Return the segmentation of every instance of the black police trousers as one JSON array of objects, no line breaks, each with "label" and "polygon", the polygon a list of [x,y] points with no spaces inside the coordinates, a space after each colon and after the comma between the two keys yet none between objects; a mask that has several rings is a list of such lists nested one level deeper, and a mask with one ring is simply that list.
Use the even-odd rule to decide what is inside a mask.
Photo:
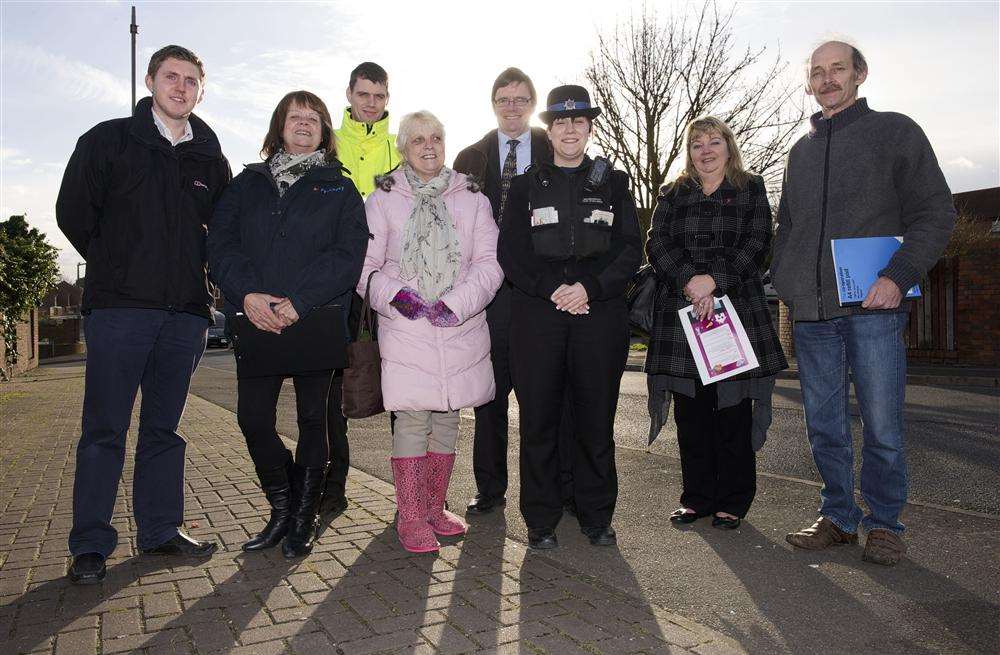
[{"label": "black police trousers", "polygon": [[510,336],[511,371],[520,413],[520,509],[528,528],[554,528],[563,514],[558,448],[564,401],[568,389],[573,425],[573,489],[580,525],[584,527],[601,527],[610,525],[615,508],[618,488],[613,431],[621,378],[627,359],[629,335],[624,297],[590,302],[590,314],[577,316],[558,310],[551,300],[526,295],[515,289],[513,294]]},{"label": "black police trousers", "polygon": [[[475,408],[475,423],[473,449],[473,470],[478,494],[485,498],[499,499],[505,496],[508,486],[508,429],[509,395],[512,389],[509,355],[512,287],[505,281],[486,311],[491,340],[491,354],[496,390],[494,400]],[[573,454],[572,414],[567,406],[563,412],[559,450],[563,503],[573,501],[572,478]],[[334,460],[333,426],[331,420],[331,460]]]}]

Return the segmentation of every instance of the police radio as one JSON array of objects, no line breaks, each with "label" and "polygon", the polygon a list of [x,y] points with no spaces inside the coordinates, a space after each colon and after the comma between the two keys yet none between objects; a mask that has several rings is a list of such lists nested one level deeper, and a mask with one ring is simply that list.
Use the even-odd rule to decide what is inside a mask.
[{"label": "police radio", "polygon": [[604,157],[598,156],[593,161],[584,183],[584,188],[589,191],[595,191],[604,185],[607,181],[610,175],[612,168],[610,161]]}]

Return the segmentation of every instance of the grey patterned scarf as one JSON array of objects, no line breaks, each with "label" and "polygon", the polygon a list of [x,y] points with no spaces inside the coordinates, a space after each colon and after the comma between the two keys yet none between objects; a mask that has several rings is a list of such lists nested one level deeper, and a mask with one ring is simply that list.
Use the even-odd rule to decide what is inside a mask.
[{"label": "grey patterned scarf", "polygon": [[268,159],[267,164],[271,173],[277,184],[279,196],[283,196],[286,191],[299,179],[312,168],[325,164],[325,149],[319,149],[311,153],[298,155],[288,153],[282,149]]},{"label": "grey patterned scarf", "polygon": [[427,302],[436,302],[439,297],[451,289],[458,275],[461,259],[460,246],[452,219],[442,198],[443,193],[448,187],[453,171],[444,166],[437,176],[425,183],[421,181],[409,165],[403,164],[402,169],[414,195],[412,212],[402,235],[401,274],[404,280],[417,279],[417,290]]}]

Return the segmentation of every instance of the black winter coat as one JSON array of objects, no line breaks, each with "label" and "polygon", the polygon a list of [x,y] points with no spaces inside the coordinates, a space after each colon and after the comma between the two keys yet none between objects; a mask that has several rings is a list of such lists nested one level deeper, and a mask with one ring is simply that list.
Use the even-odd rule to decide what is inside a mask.
[{"label": "black winter coat", "polygon": [[[593,160],[587,157],[579,168],[569,172],[553,164],[543,164],[513,178],[500,230],[498,257],[505,274],[512,284],[526,294],[548,299],[561,284],[582,283],[590,301],[603,301],[623,296],[625,287],[639,266],[641,257],[641,243],[636,208],[629,189],[627,173],[614,170],[601,188],[591,191],[584,188],[584,182]],[[549,221],[553,211],[557,221],[533,226],[533,216],[542,211]],[[600,219],[601,212],[613,214],[613,220]]]},{"label": "black winter coat", "polygon": [[250,164],[233,180],[216,207],[208,237],[209,258],[212,278],[219,284],[226,298],[224,312],[228,317],[243,311],[243,299],[249,293],[256,292],[289,298],[300,317],[306,316],[312,308],[333,304],[350,307],[350,295],[358,282],[369,236],[362,199],[351,179],[345,176],[339,161],[311,169],[281,195],[266,163]]},{"label": "black winter coat", "polygon": [[[482,192],[490,200],[495,220],[499,220],[501,188],[500,183],[502,164],[500,160],[498,131],[494,129],[489,132],[478,142],[460,151],[454,162],[453,170],[472,176],[480,183]],[[545,130],[538,128],[530,128],[531,152],[531,164],[551,163],[553,158],[551,145]]]},{"label": "black winter coat", "polygon": [[646,373],[698,379],[699,375],[677,312],[691,303],[684,298],[683,289],[695,274],[710,274],[716,282],[716,298],[728,294],[746,331],[761,367],[737,376],[743,378],[771,376],[788,366],[771,319],[761,281],[762,267],[771,241],[771,213],[763,180],[755,176],[750,179],[746,188],[740,191],[727,180],[711,195],[705,196],[701,188],[693,183],[675,183],[662,188],[653,216],[646,246],[647,257],[659,281],[654,309],[654,321],[645,368]]},{"label": "black winter coat", "polygon": [[210,318],[214,295],[207,279],[206,231],[215,204],[232,176],[214,132],[193,113],[189,118],[194,139],[174,147],[158,131],[152,118],[152,100],[147,97],[138,102],[134,117],[103,121],[81,137],[68,163],[56,203],[56,216],[59,227],[87,263],[86,281],[82,303],[84,312],[97,308],[126,307],[178,310]]}]

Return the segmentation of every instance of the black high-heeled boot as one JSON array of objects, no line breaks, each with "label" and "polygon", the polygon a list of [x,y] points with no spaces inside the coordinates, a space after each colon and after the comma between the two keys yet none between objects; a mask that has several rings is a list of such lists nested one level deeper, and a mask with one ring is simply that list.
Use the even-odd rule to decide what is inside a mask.
[{"label": "black high-heeled boot", "polygon": [[325,479],[325,467],[307,468],[293,464],[294,485],[298,491],[292,510],[291,525],[282,545],[283,554],[287,558],[301,557],[309,554],[312,550],[318,522],[318,510]]},{"label": "black high-heeled boot", "polygon": [[291,476],[292,460],[290,452],[286,463],[278,467],[266,469],[256,468],[261,487],[271,507],[270,519],[262,531],[257,535],[242,545],[243,551],[255,551],[267,549],[278,545],[288,532],[292,518],[292,501]]}]

